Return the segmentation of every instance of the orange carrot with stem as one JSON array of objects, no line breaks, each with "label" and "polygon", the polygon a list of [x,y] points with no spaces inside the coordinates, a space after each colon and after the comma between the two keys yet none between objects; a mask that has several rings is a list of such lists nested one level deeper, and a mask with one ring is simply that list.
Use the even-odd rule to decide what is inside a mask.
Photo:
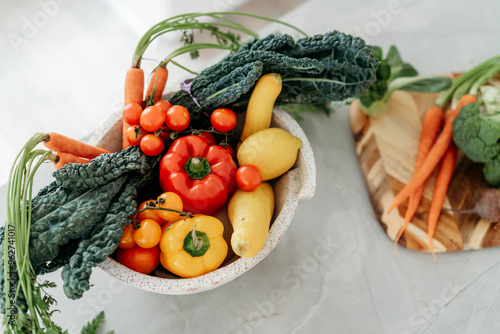
[{"label": "orange carrot with stem", "polygon": [[[388,211],[390,212],[399,205],[426,181],[438,164],[452,141],[452,127],[453,121],[460,110],[456,107],[452,112],[447,115],[443,129],[422,165],[414,174],[412,178],[409,182],[395,197]],[[467,94],[461,99],[471,101],[476,98],[471,95]]]},{"label": "orange carrot with stem", "polygon": [[83,158],[92,159],[102,154],[111,152],[104,149],[92,146],[71,138],[65,136],[60,134],[51,132],[45,134],[42,139],[43,144],[49,149],[55,152],[62,153],[60,152],[70,153],[75,156]]},{"label": "orange carrot with stem", "polygon": [[[442,108],[438,106],[433,106],[429,108],[424,117],[415,165],[414,173],[421,167],[425,159],[429,153],[432,147],[443,122],[443,115],[444,113]],[[397,243],[404,232],[407,226],[412,219],[419,206],[425,185],[422,185],[414,191],[410,196],[408,207],[405,216],[403,224],[395,240],[394,245],[397,254]]]},{"label": "orange carrot with stem", "polygon": [[74,155],[70,153],[62,152],[58,152],[56,155],[55,159],[53,162],[54,168],[59,169],[69,163],[74,163],[85,164],[89,163],[90,160],[79,157]]},{"label": "orange carrot with stem", "polygon": [[427,233],[428,235],[429,247],[433,255],[435,263],[437,263],[437,261],[433,245],[433,240],[440,215],[450,182],[454,171],[457,153],[457,149],[454,143],[451,143],[444,154],[435,182],[433,194],[429,211],[428,222],[428,229]]},{"label": "orange carrot with stem", "polygon": [[[125,106],[131,103],[135,103],[142,106],[143,102],[144,86],[144,73],[142,69],[133,67],[128,69],[125,80],[124,99],[124,106]],[[131,145],[126,138],[126,131],[131,125],[123,121],[122,140],[122,148],[125,149]]]},{"label": "orange carrot with stem", "polygon": [[146,94],[146,107],[152,105],[161,99],[168,77],[168,71],[164,65],[160,64],[153,72],[150,79]]}]

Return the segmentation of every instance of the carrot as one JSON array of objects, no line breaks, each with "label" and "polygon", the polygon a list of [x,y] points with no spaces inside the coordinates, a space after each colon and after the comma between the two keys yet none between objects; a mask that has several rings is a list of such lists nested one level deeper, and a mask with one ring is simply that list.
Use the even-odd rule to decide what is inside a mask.
[{"label": "carrot", "polygon": [[457,115],[458,113],[462,107],[470,103],[474,103],[478,101],[477,100],[476,97],[470,94],[464,94],[466,95],[462,96],[457,105],[454,109]]},{"label": "carrot", "polygon": [[[438,106],[433,106],[429,108],[424,117],[415,166],[414,173],[420,168],[429,153],[443,122],[443,109]],[[408,207],[405,216],[402,228],[400,230],[395,240],[394,245],[397,254],[397,243],[417,210],[425,187],[425,185],[420,185],[410,196]]]},{"label": "carrot", "polygon": [[428,224],[428,232],[427,230],[429,246],[434,258],[434,261],[437,262],[432,242],[443,205],[452,176],[454,171],[457,152],[457,149],[453,142],[451,143],[445,153],[442,160],[435,182],[433,194],[429,211]]},{"label": "carrot", "polygon": [[70,153],[62,152],[58,152],[53,162],[54,168],[59,169],[69,163],[76,163],[85,164],[90,163],[88,159],[81,158]]},{"label": "carrot", "polygon": [[422,165],[414,174],[412,178],[409,182],[395,197],[388,211],[389,212],[399,205],[424,183],[439,163],[446,151],[452,141],[452,128],[453,122],[459,111],[462,106],[475,101],[475,97],[469,94],[465,94],[461,99],[455,109],[450,112],[447,112],[445,122],[443,129]]},{"label": "carrot", "polygon": [[151,105],[160,100],[162,96],[168,77],[168,70],[164,67],[160,65],[154,70],[149,83],[146,94],[146,100],[151,100]]},{"label": "carrot", "polygon": [[62,153],[60,152],[70,153],[78,157],[92,159],[104,153],[111,153],[104,149],[92,146],[70,138],[60,134],[54,133],[46,133],[42,140],[43,144],[49,149],[55,152]]},{"label": "carrot", "polygon": [[[131,103],[136,103],[142,106],[143,102],[144,84],[144,73],[142,69],[133,67],[128,69],[125,80],[124,99],[124,104],[125,106]],[[126,131],[131,125],[123,121],[122,138],[122,148],[124,149],[131,146],[126,137]]]}]

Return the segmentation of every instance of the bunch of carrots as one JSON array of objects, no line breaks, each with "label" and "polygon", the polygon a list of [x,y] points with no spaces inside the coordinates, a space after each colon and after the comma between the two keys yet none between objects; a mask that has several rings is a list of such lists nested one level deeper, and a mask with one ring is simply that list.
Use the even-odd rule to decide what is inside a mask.
[{"label": "bunch of carrots", "polygon": [[[388,211],[391,211],[408,199],[408,205],[403,224],[395,240],[394,246],[397,252],[397,244],[407,226],[413,218],[421,201],[427,179],[437,168],[437,172],[428,216],[428,226],[427,231],[429,247],[436,263],[437,261],[433,245],[433,240],[451,179],[455,168],[457,149],[453,141],[452,125],[455,118],[459,113],[461,108],[468,104],[477,102],[477,92],[478,84],[485,84],[492,76],[492,72],[488,71],[492,63],[498,60],[498,56],[484,62],[454,79],[452,86],[448,90],[441,93],[435,101],[435,105],[429,108],[424,117],[415,166],[412,178],[395,197]],[[443,111],[449,106],[446,112]]]},{"label": "bunch of carrots", "polygon": [[50,159],[53,163],[56,169],[59,169],[69,163],[75,163],[86,164],[92,159],[104,153],[111,153],[104,149],[92,146],[57,133],[50,132],[43,135],[41,142],[49,149],[54,152],[50,155]]}]

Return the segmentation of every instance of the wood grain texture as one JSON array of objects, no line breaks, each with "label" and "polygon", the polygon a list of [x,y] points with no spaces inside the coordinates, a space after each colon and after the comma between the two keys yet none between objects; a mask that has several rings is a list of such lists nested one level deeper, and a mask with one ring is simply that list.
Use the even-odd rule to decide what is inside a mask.
[{"label": "wood grain texture", "polygon": [[[392,96],[386,113],[378,118],[370,118],[363,114],[357,101],[352,102],[350,110],[350,120],[357,153],[368,190],[373,208],[380,224],[391,240],[395,239],[403,223],[407,207],[407,200],[389,214],[387,211],[395,196],[410,179],[413,173],[423,118],[427,109],[433,105],[438,94],[425,94],[396,91]],[[496,224],[483,220],[475,214],[454,214],[443,210],[439,220],[433,241],[433,245],[436,252],[460,251],[500,246],[500,228],[496,228]],[[443,208],[464,209],[473,207],[480,190],[488,187],[482,173],[482,165],[473,163],[459,152],[455,170]],[[427,221],[431,197],[436,173],[433,173],[427,182],[421,203],[416,213],[399,242],[399,244],[410,249],[428,252]]]}]

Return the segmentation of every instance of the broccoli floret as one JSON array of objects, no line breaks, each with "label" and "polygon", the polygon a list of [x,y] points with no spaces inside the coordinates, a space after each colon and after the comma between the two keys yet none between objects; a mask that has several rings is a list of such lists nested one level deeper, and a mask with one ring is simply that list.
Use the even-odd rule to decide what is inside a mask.
[{"label": "broccoli floret", "polygon": [[459,114],[455,119],[453,123],[453,139],[458,148],[470,159],[475,162],[486,163],[483,171],[486,178],[489,183],[495,186],[500,186],[500,112],[490,113],[480,111],[480,106],[476,103],[471,103],[461,108]]}]

